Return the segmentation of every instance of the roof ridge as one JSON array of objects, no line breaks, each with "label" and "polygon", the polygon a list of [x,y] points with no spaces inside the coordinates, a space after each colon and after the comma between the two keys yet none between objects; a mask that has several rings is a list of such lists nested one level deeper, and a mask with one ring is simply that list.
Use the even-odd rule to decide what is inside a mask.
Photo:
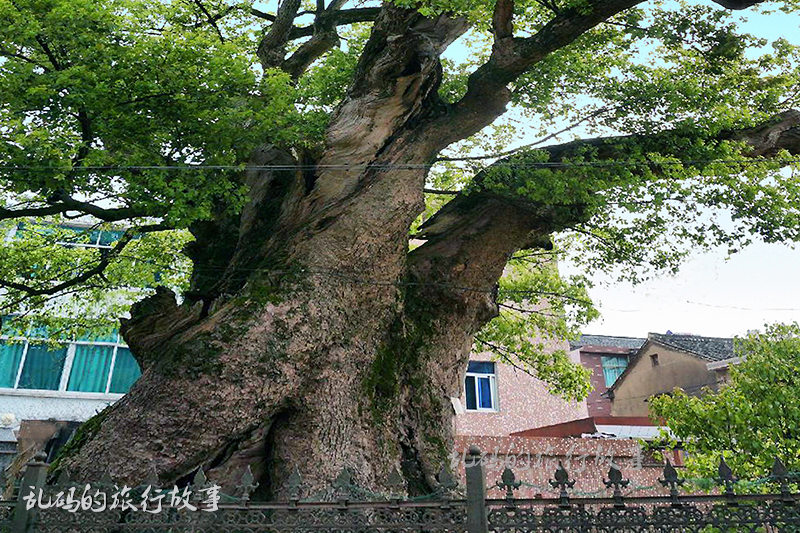
[{"label": "roof ridge", "polygon": [[671,333],[663,333],[649,332],[648,337],[651,335],[655,335],[663,337],[681,337],[697,339],[703,339],[726,340],[734,340],[734,337],[718,337],[699,335],[693,334]]},{"label": "roof ridge", "polygon": [[581,337],[595,337],[618,338],[641,339],[643,339],[643,337],[632,336],[624,335],[614,335],[594,334],[581,334]]}]

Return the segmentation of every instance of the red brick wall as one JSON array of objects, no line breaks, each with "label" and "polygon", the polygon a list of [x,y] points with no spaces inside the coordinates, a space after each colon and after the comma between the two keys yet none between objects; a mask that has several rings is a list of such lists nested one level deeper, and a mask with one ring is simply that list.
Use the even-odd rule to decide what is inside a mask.
[{"label": "red brick wall", "polygon": [[611,416],[611,402],[609,398],[603,395],[607,390],[603,373],[602,364],[602,354],[580,351],[580,358],[581,364],[592,372],[590,379],[593,388],[586,400],[587,408],[589,416]]},{"label": "red brick wall", "polygon": [[[639,496],[663,494],[663,490],[657,480],[663,474],[663,465],[654,463],[641,453],[638,442],[630,440],[530,437],[474,437],[462,436],[456,438],[455,451],[451,459],[451,465],[463,478],[465,470],[462,461],[470,459],[466,454],[471,445],[477,445],[483,453],[487,479],[487,487],[494,487],[507,464],[514,472],[517,479],[539,487],[524,486],[514,493],[521,498],[556,497],[557,493],[549,484],[560,460],[568,472],[571,479],[576,481],[573,495],[578,496],[609,496],[612,492],[604,487],[603,480],[607,479],[611,461],[618,466],[630,484],[624,492]],[[498,498],[504,497],[504,493],[495,487],[488,490],[489,497]]]}]

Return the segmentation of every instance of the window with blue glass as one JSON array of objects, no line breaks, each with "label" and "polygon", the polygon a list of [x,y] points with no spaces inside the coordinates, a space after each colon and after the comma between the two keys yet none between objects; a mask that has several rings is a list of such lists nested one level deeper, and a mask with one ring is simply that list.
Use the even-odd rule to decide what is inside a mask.
[{"label": "window with blue glass", "polygon": [[605,382],[606,387],[610,388],[619,377],[625,370],[628,364],[628,359],[625,357],[602,357],[602,365]]},{"label": "window with blue glass", "polygon": [[466,406],[466,410],[477,411],[497,411],[497,397],[495,367],[494,362],[469,362],[468,368],[465,380]]},{"label": "window with blue glass", "polygon": [[[121,340],[116,330],[102,337],[88,337],[75,340],[53,339],[46,328],[38,327],[17,329],[9,327],[12,317],[2,317],[0,329],[0,388],[120,394],[126,393],[141,374],[139,367],[128,348]],[[7,235],[9,239],[40,235],[67,247],[110,249],[125,234],[125,230],[113,229],[101,229],[97,226],[57,224],[28,224],[20,223]]]},{"label": "window with blue glass", "polygon": [[44,236],[54,236],[59,244],[70,247],[109,249],[124,235],[125,231],[117,229],[98,229],[94,226],[60,224],[56,225],[27,225],[23,223],[19,223],[14,234],[14,238],[22,238],[26,233],[31,232]]},{"label": "window with blue glass", "polygon": [[46,338],[35,337],[32,333],[25,337],[0,336],[0,388],[77,392],[125,394],[141,374],[139,367],[128,348],[122,344],[117,332],[105,337],[80,339],[76,341],[60,343],[46,342]]}]

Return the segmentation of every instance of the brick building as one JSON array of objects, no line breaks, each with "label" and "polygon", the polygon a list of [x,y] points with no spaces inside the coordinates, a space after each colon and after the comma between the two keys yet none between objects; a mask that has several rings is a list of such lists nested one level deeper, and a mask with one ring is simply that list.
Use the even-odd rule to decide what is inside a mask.
[{"label": "brick building", "polygon": [[570,479],[577,481],[571,491],[573,495],[600,496],[611,494],[602,481],[607,479],[612,463],[622,471],[623,477],[630,480],[629,492],[642,496],[658,492],[658,479],[663,472],[664,465],[651,459],[634,440],[508,436],[504,437],[489,437],[461,436],[456,439],[455,451],[451,459],[451,468],[463,476],[466,457],[470,446],[475,445],[483,452],[489,498],[502,498],[506,494],[495,486],[506,466],[513,470],[517,479],[523,483],[516,495],[523,498],[552,497],[558,493],[549,483],[560,462],[568,472]]},{"label": "brick building", "polygon": [[612,405],[607,392],[626,369],[631,358],[648,339],[632,337],[596,335],[582,335],[578,341],[570,343],[571,356],[592,372],[590,378],[593,388],[586,400],[586,406],[589,417],[610,416]]},{"label": "brick building", "polygon": [[[587,417],[586,402],[568,402],[550,393],[542,381],[511,365],[494,361],[491,353],[472,353],[465,381],[464,394],[456,403],[456,435],[506,436],[519,431]],[[560,348],[566,350],[566,344]]]}]

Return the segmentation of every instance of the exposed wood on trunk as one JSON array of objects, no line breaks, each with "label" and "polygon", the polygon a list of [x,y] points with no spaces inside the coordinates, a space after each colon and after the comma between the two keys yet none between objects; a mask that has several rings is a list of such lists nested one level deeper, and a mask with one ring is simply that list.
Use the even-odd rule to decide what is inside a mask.
[{"label": "exposed wood on trunk", "polygon": [[[360,59],[352,85],[344,101],[334,113],[327,131],[325,152],[319,163],[321,167],[346,164],[358,166],[378,163],[377,159],[419,109],[423,100],[438,87],[441,74],[438,56],[468,28],[467,20],[460,18],[455,19],[442,15],[430,20],[412,10],[385,5],[375,24],[370,38]],[[352,194],[362,183],[367,174],[344,170],[321,170],[310,199],[312,212],[324,209]],[[421,160],[412,150],[405,150],[410,159],[397,162],[408,163]]]}]

